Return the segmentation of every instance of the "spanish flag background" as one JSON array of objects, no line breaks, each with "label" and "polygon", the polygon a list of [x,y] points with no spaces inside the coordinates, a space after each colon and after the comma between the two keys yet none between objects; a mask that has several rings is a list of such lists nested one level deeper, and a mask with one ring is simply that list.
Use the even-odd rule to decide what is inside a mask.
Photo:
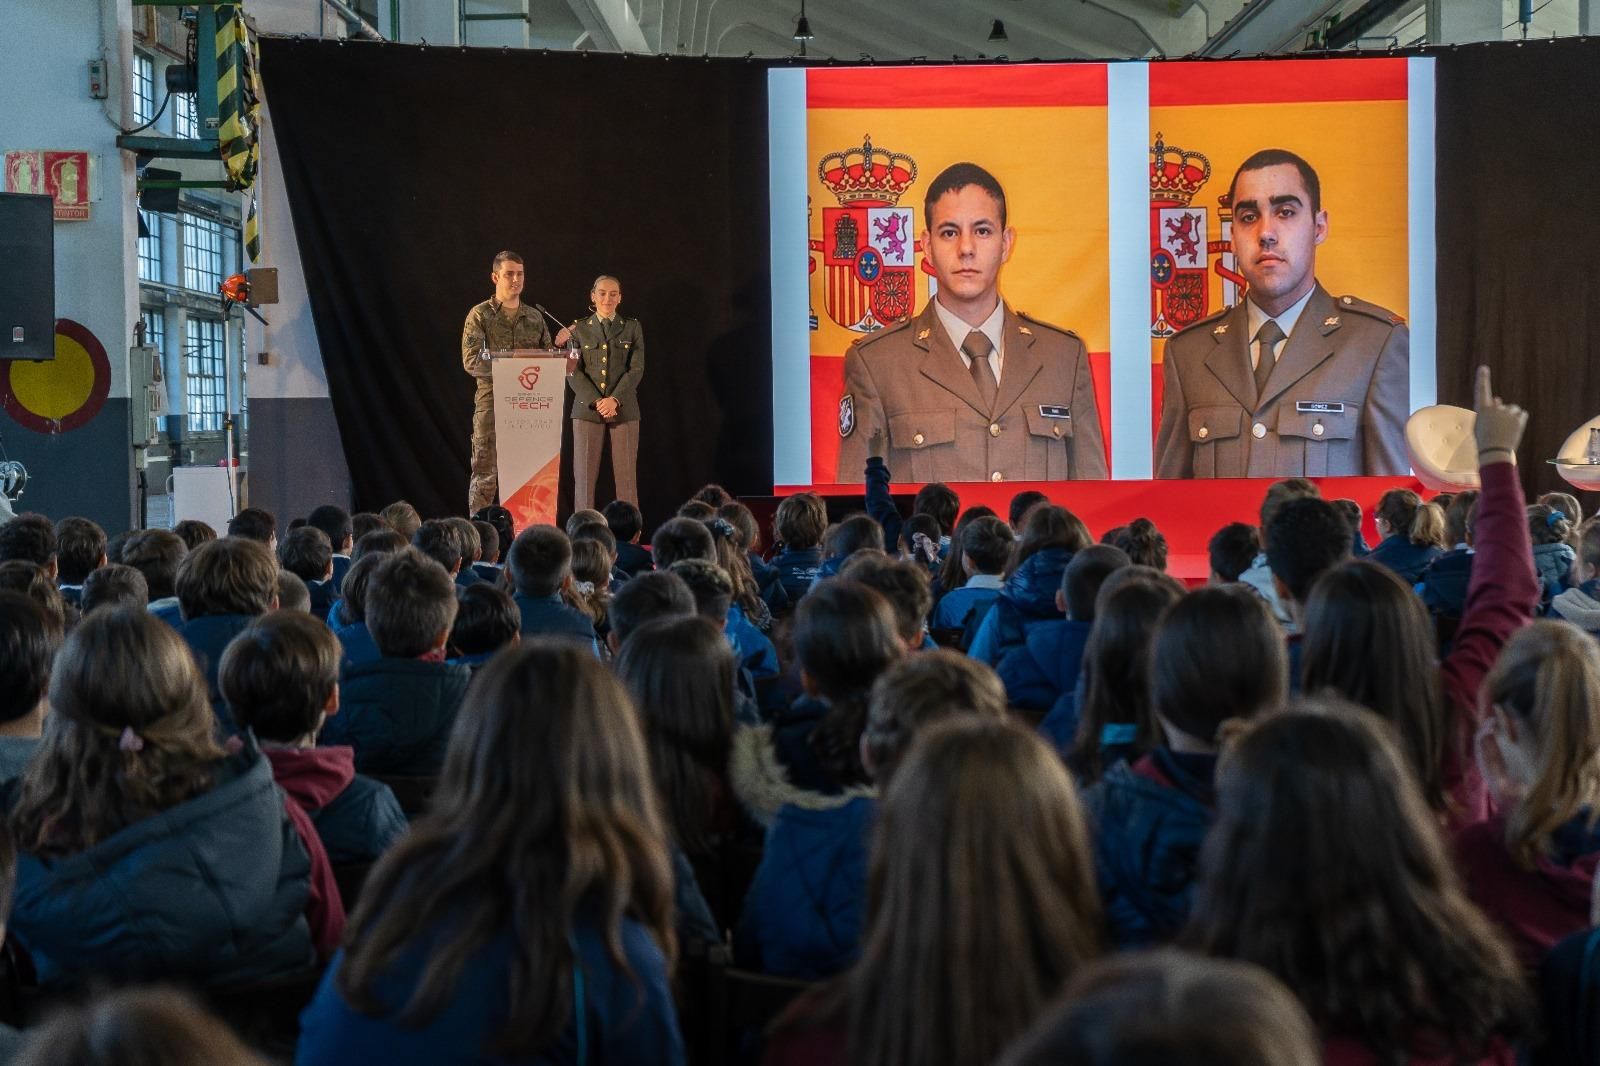
[{"label": "spanish flag background", "polygon": [[[1205,315],[1214,314],[1240,298],[1241,290],[1228,286],[1229,260],[1220,227],[1233,174],[1246,157],[1263,148],[1285,148],[1305,158],[1318,173],[1329,235],[1316,254],[1317,279],[1335,296],[1351,294],[1409,318],[1407,63],[1405,59],[1341,59],[1152,63],[1149,67],[1150,133],[1165,148],[1161,160],[1152,156],[1152,262],[1157,263],[1162,243],[1164,204],[1169,222],[1183,208],[1180,195],[1162,195],[1159,170],[1164,166],[1169,190],[1177,167],[1210,172],[1186,206],[1206,211],[1207,230]],[[1165,338],[1153,335],[1154,411],[1151,433],[1159,423]],[[1152,299],[1153,319],[1163,310],[1159,288]]]},{"label": "spanish flag background", "polygon": [[1103,430],[1110,441],[1107,138],[1107,74],[1103,64],[1014,67],[915,67],[821,70],[807,72],[807,142],[810,236],[812,478],[817,486],[832,484],[839,447],[837,420],[845,349],[880,324],[865,276],[881,284],[896,260],[860,254],[875,243],[887,254],[880,234],[894,208],[909,209],[912,269],[891,279],[897,298],[908,280],[906,299],[878,300],[878,308],[914,315],[927,304],[930,278],[920,249],[925,189],[938,173],[954,162],[974,162],[993,173],[1006,192],[1009,225],[1017,231],[1013,255],[1001,272],[1000,293],[1012,308],[1079,334],[1089,350]]}]

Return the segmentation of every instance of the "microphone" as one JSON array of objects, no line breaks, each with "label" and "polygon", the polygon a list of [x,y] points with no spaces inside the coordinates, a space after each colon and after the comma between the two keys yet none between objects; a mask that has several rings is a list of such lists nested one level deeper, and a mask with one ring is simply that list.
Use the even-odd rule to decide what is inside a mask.
[{"label": "microphone", "polygon": [[[534,303],[534,309],[541,313],[559,328],[570,328],[570,325],[564,323],[540,304]],[[575,321],[571,325],[576,325]]]}]

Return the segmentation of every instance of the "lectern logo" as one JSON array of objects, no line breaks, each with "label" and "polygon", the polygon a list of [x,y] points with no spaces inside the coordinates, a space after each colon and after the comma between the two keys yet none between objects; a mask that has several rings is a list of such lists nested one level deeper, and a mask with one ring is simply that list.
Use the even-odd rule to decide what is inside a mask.
[{"label": "lectern logo", "polygon": [[525,390],[532,391],[537,385],[539,380],[540,366],[534,365],[525,368],[520,372],[518,380],[520,386]]}]

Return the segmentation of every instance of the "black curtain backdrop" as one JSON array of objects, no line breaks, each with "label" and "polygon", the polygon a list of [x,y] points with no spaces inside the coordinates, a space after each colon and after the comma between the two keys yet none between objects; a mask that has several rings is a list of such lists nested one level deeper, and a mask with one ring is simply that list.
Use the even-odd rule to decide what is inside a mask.
[{"label": "black curtain backdrop", "polygon": [[[1600,193],[1600,98],[1594,88],[1600,66],[1600,38],[1467,46],[1437,52],[1437,232],[1440,401],[1470,407],[1475,366],[1483,362],[1492,367],[1497,392],[1531,411],[1530,427],[1518,460],[1529,492],[1572,491],[1549,464],[1570,432],[1600,412],[1600,211],[1594,205]],[[1586,494],[1584,512],[1592,514],[1600,494]]]},{"label": "black curtain backdrop", "polygon": [[[526,303],[540,302],[565,321],[587,312],[591,280],[603,271],[622,278],[625,312],[641,319],[647,343],[639,463],[640,505],[653,526],[714,473],[736,494],[767,494],[772,486],[769,254],[765,69],[756,64],[269,38],[262,41],[262,71],[332,400],[351,473],[354,507],[369,510],[406,497],[427,516],[463,513],[466,502],[472,386],[460,363],[460,332],[468,308],[492,295],[489,264],[502,247],[519,251],[527,259]],[[571,509],[571,471],[563,470],[561,514]],[[611,495],[609,462],[602,469],[600,498]]]},{"label": "black curtain backdrop", "polygon": [[[409,497],[426,514],[459,513],[465,501],[472,384],[459,365],[459,329],[467,308],[490,295],[489,260],[503,246],[528,257],[526,298],[569,318],[586,309],[588,284],[601,271],[623,278],[626,310],[642,319],[648,342],[639,469],[642,508],[652,526],[711,476],[741,495],[771,492],[771,400],[766,67],[758,63],[267,39],[262,66],[328,379],[359,509]],[[1534,412],[1521,460],[1529,492],[1568,488],[1547,463],[1571,430],[1600,411],[1600,270],[1600,212],[1591,205],[1600,176],[1600,100],[1592,90],[1600,43],[1593,38],[1437,49],[1437,205],[1439,401],[1470,406],[1473,369],[1481,362],[1494,368],[1497,391]],[[562,514],[570,509],[571,477],[563,471]]]}]

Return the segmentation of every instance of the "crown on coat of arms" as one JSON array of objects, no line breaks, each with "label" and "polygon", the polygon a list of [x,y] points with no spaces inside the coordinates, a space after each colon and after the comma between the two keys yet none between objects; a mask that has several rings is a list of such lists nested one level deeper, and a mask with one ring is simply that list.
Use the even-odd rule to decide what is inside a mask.
[{"label": "crown on coat of arms", "polygon": [[1211,165],[1208,158],[1201,153],[1166,145],[1162,133],[1158,132],[1150,154],[1150,187],[1152,199],[1187,206],[1211,175]]},{"label": "crown on coat of arms", "polygon": [[865,135],[861,146],[831,153],[822,157],[818,165],[818,179],[834,194],[841,205],[866,202],[892,207],[916,180],[917,164],[909,155],[873,147],[870,135]]}]

